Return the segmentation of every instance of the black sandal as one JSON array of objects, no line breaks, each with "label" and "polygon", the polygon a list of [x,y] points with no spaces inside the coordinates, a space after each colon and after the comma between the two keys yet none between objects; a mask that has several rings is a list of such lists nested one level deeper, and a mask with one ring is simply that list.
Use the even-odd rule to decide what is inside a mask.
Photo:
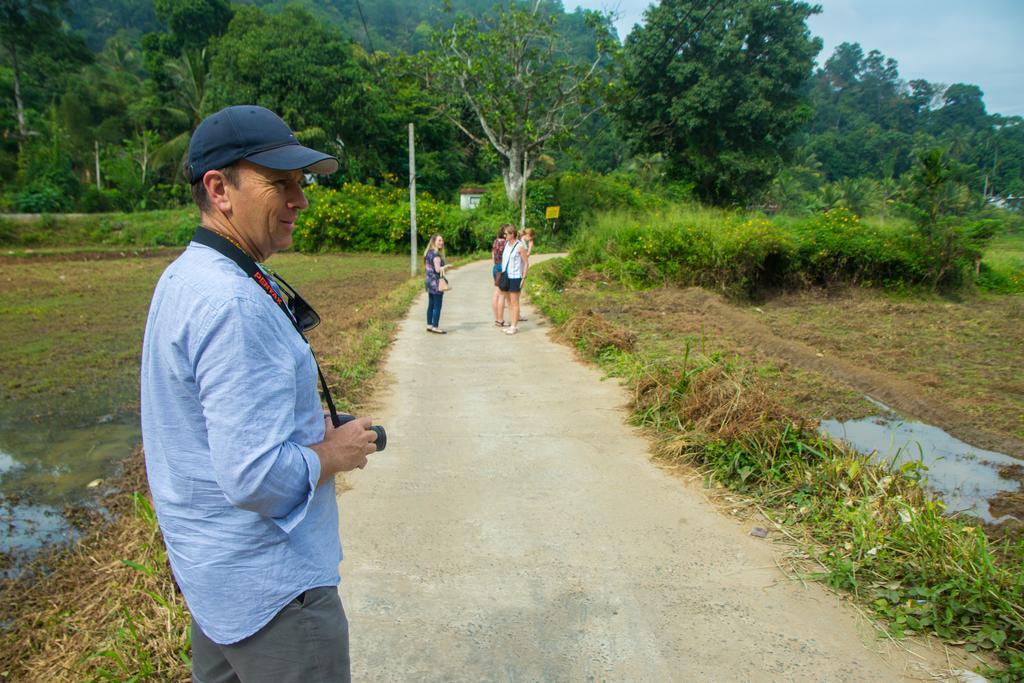
[{"label": "black sandal", "polygon": [[509,324],[504,321],[499,321],[495,320],[495,326],[501,327],[505,327]]}]

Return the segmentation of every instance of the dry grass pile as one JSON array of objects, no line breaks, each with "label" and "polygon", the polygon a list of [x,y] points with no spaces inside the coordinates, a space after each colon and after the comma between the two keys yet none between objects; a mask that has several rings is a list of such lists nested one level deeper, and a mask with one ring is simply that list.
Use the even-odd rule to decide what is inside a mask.
[{"label": "dry grass pile", "polygon": [[[40,559],[18,580],[5,582],[0,593],[0,612],[11,626],[0,635],[0,679],[14,681],[87,681],[121,680],[189,681],[187,611],[168,570],[162,540],[147,499],[118,492],[101,501],[113,519],[109,522],[94,514],[80,543]],[[125,490],[146,491],[142,451],[136,451],[126,462],[121,485]]]},{"label": "dry grass pile", "polygon": [[635,349],[637,340],[636,335],[627,329],[610,321],[592,310],[586,310],[570,318],[561,326],[559,333],[566,339],[572,342],[580,352],[586,355],[596,355],[608,349],[614,349],[619,351],[630,352]]},{"label": "dry grass pile", "polygon": [[632,373],[633,403],[639,422],[667,432],[668,436],[660,440],[658,455],[672,459],[698,454],[708,443],[754,438],[768,434],[777,434],[788,425],[800,422],[799,418],[787,410],[773,397],[767,384],[748,366],[730,364],[718,357],[713,358],[691,354],[688,349],[680,364],[679,359],[661,359],[648,362]]}]

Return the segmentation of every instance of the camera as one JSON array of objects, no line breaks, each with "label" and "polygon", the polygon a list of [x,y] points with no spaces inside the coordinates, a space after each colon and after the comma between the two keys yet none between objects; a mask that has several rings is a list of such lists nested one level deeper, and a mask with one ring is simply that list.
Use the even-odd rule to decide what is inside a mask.
[{"label": "camera", "polygon": [[[379,425],[372,425],[368,428],[377,434],[376,443],[377,452],[381,452],[385,449],[387,442],[387,436],[384,427]],[[338,414],[332,418],[335,428],[339,427],[354,419],[354,416],[346,414]]]}]

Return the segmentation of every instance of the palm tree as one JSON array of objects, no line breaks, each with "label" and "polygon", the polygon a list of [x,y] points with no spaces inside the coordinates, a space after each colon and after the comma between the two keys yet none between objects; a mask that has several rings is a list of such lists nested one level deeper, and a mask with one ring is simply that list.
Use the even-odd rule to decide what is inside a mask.
[{"label": "palm tree", "polygon": [[175,115],[188,127],[183,131],[163,144],[154,154],[154,164],[159,167],[171,162],[176,162],[180,173],[187,154],[188,144],[192,133],[202,120],[206,101],[209,75],[209,62],[206,47],[198,49],[185,48],[178,58],[168,60],[164,65],[175,87],[173,103],[166,107],[166,111]]},{"label": "palm tree", "polygon": [[659,153],[648,155],[638,155],[633,157],[627,166],[627,170],[635,174],[637,178],[644,187],[649,189],[655,186],[664,177],[664,171],[665,161],[663,156]]},{"label": "palm tree", "polygon": [[860,217],[867,214],[877,202],[879,196],[878,189],[874,181],[869,178],[843,178],[835,183],[837,190],[841,196],[841,204]]},{"label": "palm tree", "polygon": [[842,204],[843,196],[836,183],[829,183],[822,186],[818,193],[818,200],[823,211],[828,211]]}]

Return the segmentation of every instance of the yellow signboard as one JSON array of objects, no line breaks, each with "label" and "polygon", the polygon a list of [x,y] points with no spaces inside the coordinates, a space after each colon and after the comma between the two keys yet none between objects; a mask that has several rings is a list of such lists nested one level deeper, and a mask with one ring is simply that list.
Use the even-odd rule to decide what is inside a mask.
[{"label": "yellow signboard", "polygon": [[559,214],[560,206],[550,206],[546,208],[546,212],[545,219],[555,219],[559,218]]}]

